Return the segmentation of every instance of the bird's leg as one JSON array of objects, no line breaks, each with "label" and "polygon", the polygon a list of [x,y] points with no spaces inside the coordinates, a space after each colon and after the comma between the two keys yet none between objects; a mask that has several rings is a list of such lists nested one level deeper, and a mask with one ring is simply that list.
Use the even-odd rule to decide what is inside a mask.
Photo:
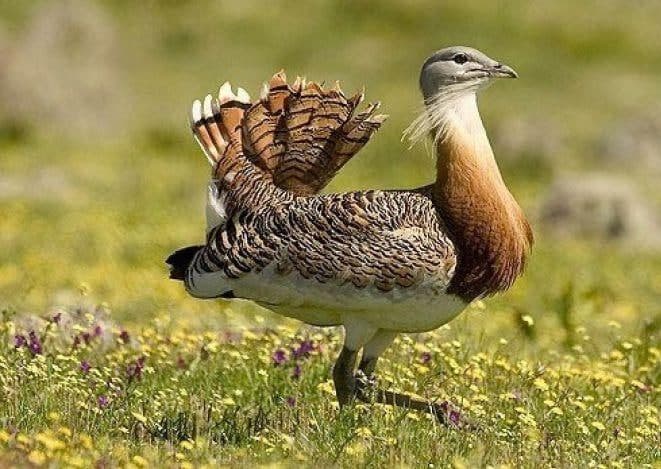
[{"label": "bird's leg", "polygon": [[394,392],[377,387],[373,376],[379,356],[395,338],[396,334],[379,331],[371,342],[365,345],[363,356],[358,368],[358,376],[356,382],[356,397],[364,402],[374,402],[429,413],[435,416],[442,424],[450,426],[461,426],[460,415],[448,402],[436,403],[429,402],[414,398],[406,394]]},{"label": "bird's leg", "polygon": [[336,394],[340,407],[342,407],[349,403],[354,398],[356,387],[356,381],[354,375],[354,369],[358,353],[358,351],[350,349],[344,346],[333,368],[333,377]]},{"label": "bird's leg", "polygon": [[350,402],[355,398],[356,388],[356,380],[354,374],[359,350],[375,336],[377,330],[368,324],[354,318],[348,318],[344,325],[345,335],[343,348],[333,368],[333,378],[335,386],[336,394],[340,407],[344,406]]}]

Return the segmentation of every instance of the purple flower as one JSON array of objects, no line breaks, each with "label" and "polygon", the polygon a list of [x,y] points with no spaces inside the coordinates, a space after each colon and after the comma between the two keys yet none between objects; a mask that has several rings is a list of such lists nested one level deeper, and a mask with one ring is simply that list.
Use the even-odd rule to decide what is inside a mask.
[{"label": "purple flower", "polygon": [[178,369],[185,369],[187,368],[187,364],[185,360],[182,356],[178,356],[177,360],[176,365]]},{"label": "purple flower", "polygon": [[432,357],[430,353],[428,352],[423,352],[420,358],[420,360],[422,364],[426,364],[430,362]]},{"label": "purple flower", "polygon": [[145,361],[145,357],[140,357],[134,362],[128,365],[127,370],[127,374],[130,381],[134,379],[140,379],[143,371]]},{"label": "purple flower", "polygon": [[97,401],[98,405],[100,408],[104,408],[109,404],[109,400],[107,396],[103,395],[102,395],[98,397]]},{"label": "purple flower", "polygon": [[300,378],[302,371],[301,366],[298,364],[296,364],[292,372],[292,378],[296,379]]},{"label": "purple flower", "polygon": [[296,359],[302,358],[306,358],[310,353],[316,349],[312,341],[306,340],[299,344],[299,346],[292,351],[293,357]]},{"label": "purple flower", "polygon": [[122,330],[119,336],[119,339],[125,344],[129,342],[130,338],[129,334],[126,330]]},{"label": "purple flower", "polygon": [[282,349],[278,349],[273,353],[272,358],[273,362],[275,366],[278,366],[283,364],[286,363],[287,359],[286,352]]},{"label": "purple flower", "polygon": [[84,360],[83,360],[80,365],[80,370],[85,374],[87,374],[91,368],[91,366],[88,361]]},{"label": "purple flower", "polygon": [[18,334],[14,336],[14,345],[17,349],[22,347],[26,345],[27,344],[27,340],[25,336],[20,334]]},{"label": "purple flower", "polygon": [[29,340],[28,347],[32,354],[35,355],[41,354],[43,350],[42,345],[40,339],[34,331],[30,331],[29,336]]},{"label": "purple flower", "polygon": [[290,396],[286,398],[286,404],[290,407],[295,407],[296,403],[296,399],[294,397]]},{"label": "purple flower", "polygon": [[83,332],[81,336],[86,345],[90,344],[91,336],[89,332]]},{"label": "purple flower", "polygon": [[224,333],[224,342],[231,344],[240,342],[241,338],[242,338],[242,334],[238,332],[228,331]]},{"label": "purple flower", "polygon": [[438,407],[448,422],[456,426],[460,424],[462,419],[460,410],[458,410],[447,401],[444,401],[438,405]]},{"label": "purple flower", "polygon": [[93,331],[93,335],[94,337],[98,337],[102,335],[102,329],[100,325],[96,325]]}]

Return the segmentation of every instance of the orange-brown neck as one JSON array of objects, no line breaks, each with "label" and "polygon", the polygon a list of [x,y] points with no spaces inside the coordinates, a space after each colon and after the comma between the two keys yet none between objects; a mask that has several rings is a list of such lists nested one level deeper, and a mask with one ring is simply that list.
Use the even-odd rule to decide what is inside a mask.
[{"label": "orange-brown neck", "polygon": [[458,253],[458,261],[454,276],[448,289],[448,293],[455,294],[468,301],[508,289],[523,270],[533,241],[532,231],[521,209],[505,185],[501,176],[479,116],[474,96],[449,111],[442,130],[435,141],[437,156],[437,179],[432,188],[434,201],[450,233]]}]

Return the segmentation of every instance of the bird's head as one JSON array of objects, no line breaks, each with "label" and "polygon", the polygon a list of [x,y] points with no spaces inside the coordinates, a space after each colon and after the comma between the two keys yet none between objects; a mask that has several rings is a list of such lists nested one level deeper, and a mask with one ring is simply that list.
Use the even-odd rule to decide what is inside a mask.
[{"label": "bird's head", "polygon": [[517,74],[512,68],[493,59],[476,49],[463,46],[453,46],[439,50],[429,57],[423,64],[420,76],[420,86],[425,100],[431,99],[440,93],[458,91],[474,92],[496,78],[517,78]]},{"label": "bird's head", "polygon": [[475,97],[478,90],[484,87],[497,78],[517,78],[517,73],[510,67],[490,58],[483,53],[473,48],[462,46],[452,46],[437,51],[424,62],[420,76],[420,85],[425,105],[422,111],[404,132],[404,136],[413,144],[431,134],[436,141],[449,132],[449,125],[459,120],[465,126],[475,129],[481,126]]}]

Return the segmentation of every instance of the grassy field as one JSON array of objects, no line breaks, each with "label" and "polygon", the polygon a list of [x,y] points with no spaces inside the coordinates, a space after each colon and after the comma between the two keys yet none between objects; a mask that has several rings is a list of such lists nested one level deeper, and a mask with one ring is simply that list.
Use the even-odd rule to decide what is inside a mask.
[{"label": "grassy field", "polygon": [[[274,2],[266,10],[261,2],[69,2],[63,18],[85,18],[77,27],[53,23],[55,2],[0,2],[0,416],[0,466],[113,467],[281,464],[285,466],[358,466],[660,467],[659,397],[661,298],[661,252],[628,243],[553,237],[538,220],[540,201],[556,176],[571,172],[600,172],[628,180],[657,212],[661,199],[657,175],[632,159],[624,168],[602,160],[597,143],[605,129],[621,118],[660,108],[661,50],[656,39],[661,8],[657,2],[624,3],[618,0],[507,2],[468,1],[441,6],[431,0],[355,1]],[[203,200],[208,168],[184,124],[188,104],[228,79],[255,94],[260,83],[280,68],[318,80],[341,80],[347,90],[367,85],[367,99],[381,100],[390,118],[371,144],[337,176],[329,191],[369,187],[412,187],[430,181],[433,162],[422,145],[409,150],[399,137],[420,106],[416,85],[420,63],[430,51],[454,43],[473,45],[515,67],[522,78],[491,87],[480,100],[487,130],[515,117],[543,123],[562,134],[568,144],[548,158],[501,159],[505,179],[533,222],[538,240],[526,274],[508,294],[475,305],[448,326],[427,334],[402,336],[378,364],[381,384],[438,401],[450,400],[480,428],[474,432],[448,429],[421,415],[360,404],[339,413],[332,394],[330,367],[340,347],[341,331],[308,328],[241,301],[202,302],[188,298],[179,284],[169,281],[163,259],[173,249],[203,238]],[[73,31],[70,36],[49,37],[52,31]],[[42,111],[36,95],[50,104]]]},{"label": "grassy field", "polygon": [[[515,467],[570,466],[638,467],[658,460],[658,391],[652,384],[658,375],[661,351],[642,336],[622,337],[620,324],[612,320],[596,345],[587,326],[574,329],[579,335],[572,347],[538,349],[539,358],[523,358],[527,344],[513,333],[490,339],[478,338],[470,324],[479,323],[490,311],[479,305],[466,314],[467,320],[430,334],[400,337],[379,366],[381,383],[434,400],[451,400],[460,410],[460,419],[469,419],[480,427],[475,430],[449,429],[418,413],[360,404],[338,413],[328,369],[339,348],[338,332],[287,325],[265,327],[260,316],[251,329],[198,332],[171,327],[168,316],[158,318],[144,327],[127,331],[107,321],[103,307],[59,314],[27,334],[17,336],[10,317],[2,322],[3,348],[0,357],[0,383],[6,397],[0,405],[6,428],[0,432],[4,464],[26,460],[37,465],[54,460],[67,466],[114,465],[191,467],[202,464],[227,465],[280,462],[284,465],[357,465],[375,467],[398,464],[467,467],[502,464]],[[532,316],[521,317],[523,336],[538,333]]]}]

